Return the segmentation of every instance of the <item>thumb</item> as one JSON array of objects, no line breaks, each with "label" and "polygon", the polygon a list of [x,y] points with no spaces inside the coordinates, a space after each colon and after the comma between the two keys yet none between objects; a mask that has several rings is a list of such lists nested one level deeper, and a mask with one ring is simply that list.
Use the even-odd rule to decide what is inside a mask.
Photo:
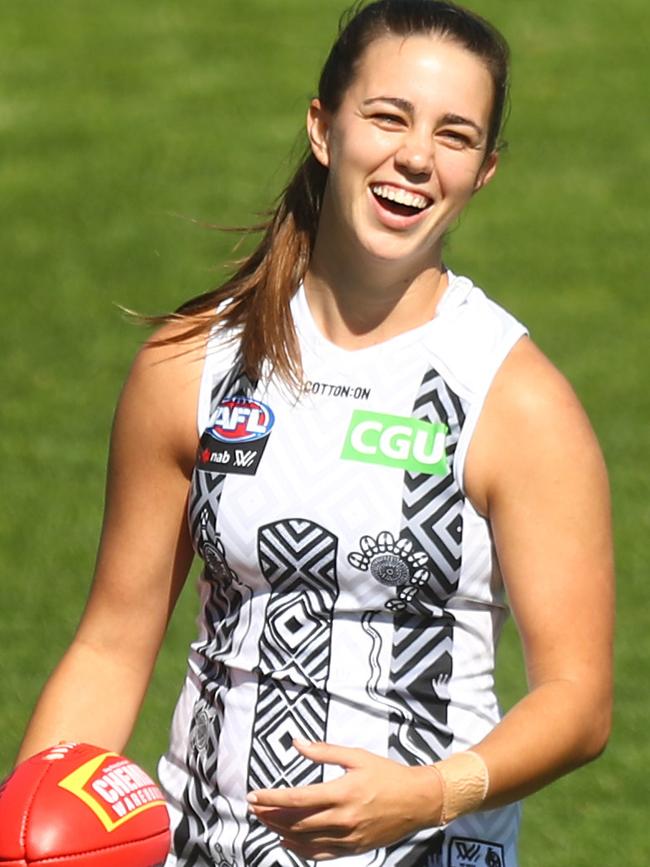
[{"label": "thumb", "polygon": [[300,739],[295,739],[292,745],[303,755],[317,763],[338,765],[346,769],[356,768],[363,764],[364,751],[359,749],[321,742],[312,742]]}]

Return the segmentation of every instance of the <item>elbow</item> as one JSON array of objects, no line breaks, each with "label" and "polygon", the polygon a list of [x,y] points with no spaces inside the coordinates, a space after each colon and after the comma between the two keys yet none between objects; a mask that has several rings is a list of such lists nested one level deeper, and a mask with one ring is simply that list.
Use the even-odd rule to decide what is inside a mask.
[{"label": "elbow", "polygon": [[594,761],[600,757],[604,752],[609,741],[609,733],[599,731],[591,733],[589,739],[583,745],[580,764],[586,764]]},{"label": "elbow", "polygon": [[612,729],[612,712],[611,703],[605,707],[601,706],[590,714],[581,741],[581,764],[585,764],[595,760],[603,754],[608,744]]},{"label": "elbow", "polygon": [[611,720],[609,720],[606,726],[601,727],[601,728],[593,733],[588,761],[593,761],[603,754],[609,742],[611,731]]}]

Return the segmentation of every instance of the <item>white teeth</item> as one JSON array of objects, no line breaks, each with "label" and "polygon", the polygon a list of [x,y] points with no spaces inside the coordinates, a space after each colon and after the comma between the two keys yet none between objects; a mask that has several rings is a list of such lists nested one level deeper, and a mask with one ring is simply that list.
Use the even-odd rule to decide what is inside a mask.
[{"label": "white teeth", "polygon": [[378,196],[400,204],[420,209],[427,207],[430,203],[430,200],[424,196],[412,193],[403,189],[387,185],[373,185],[371,188],[373,193]]}]

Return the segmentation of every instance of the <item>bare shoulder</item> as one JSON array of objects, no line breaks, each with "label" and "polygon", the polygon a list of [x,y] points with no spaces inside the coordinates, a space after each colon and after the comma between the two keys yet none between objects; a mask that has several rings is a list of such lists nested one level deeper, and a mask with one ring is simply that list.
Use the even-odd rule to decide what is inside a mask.
[{"label": "bare shoulder", "polygon": [[492,403],[498,403],[500,409],[521,415],[521,420],[537,421],[539,413],[546,414],[552,407],[555,413],[576,413],[586,421],[586,415],[572,387],[566,378],[531,339],[524,337],[513,348],[505,360],[495,379],[488,400]]},{"label": "bare shoulder", "polygon": [[173,322],[160,327],[141,347],[134,360],[119,399],[115,422],[115,431],[119,439],[121,431],[128,436],[134,432],[150,443],[165,444],[180,465],[190,471],[196,440],[196,412],[207,337],[184,338],[183,324]]},{"label": "bare shoulder", "polygon": [[562,479],[575,481],[576,476],[604,476],[604,464],[600,448],[587,415],[568,380],[529,338],[523,338],[513,348],[497,374],[490,390],[468,454],[465,481],[470,496],[481,513],[488,514],[490,496],[509,485],[523,485],[541,476],[560,485]]},{"label": "bare shoulder", "polygon": [[207,336],[185,338],[183,323],[172,322],[164,325],[151,335],[144,343],[135,357],[127,383],[133,380],[141,387],[156,390],[162,385],[173,383],[182,386],[199,385],[205,354]]}]

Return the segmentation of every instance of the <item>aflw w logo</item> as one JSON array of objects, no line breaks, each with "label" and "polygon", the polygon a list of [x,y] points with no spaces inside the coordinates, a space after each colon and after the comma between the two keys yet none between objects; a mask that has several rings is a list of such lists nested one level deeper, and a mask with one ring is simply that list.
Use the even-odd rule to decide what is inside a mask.
[{"label": "aflw w logo", "polygon": [[480,844],[474,844],[460,841],[456,843],[459,858],[469,861],[471,863],[475,863],[477,862],[481,852],[481,848]]},{"label": "aflw w logo", "polygon": [[249,450],[245,451],[241,449],[235,449],[234,456],[235,460],[234,465],[240,467],[250,467],[253,463],[258,452]]},{"label": "aflw w logo", "polygon": [[503,847],[499,844],[464,838],[454,838],[451,842],[451,848],[450,867],[504,867],[504,858]]}]

